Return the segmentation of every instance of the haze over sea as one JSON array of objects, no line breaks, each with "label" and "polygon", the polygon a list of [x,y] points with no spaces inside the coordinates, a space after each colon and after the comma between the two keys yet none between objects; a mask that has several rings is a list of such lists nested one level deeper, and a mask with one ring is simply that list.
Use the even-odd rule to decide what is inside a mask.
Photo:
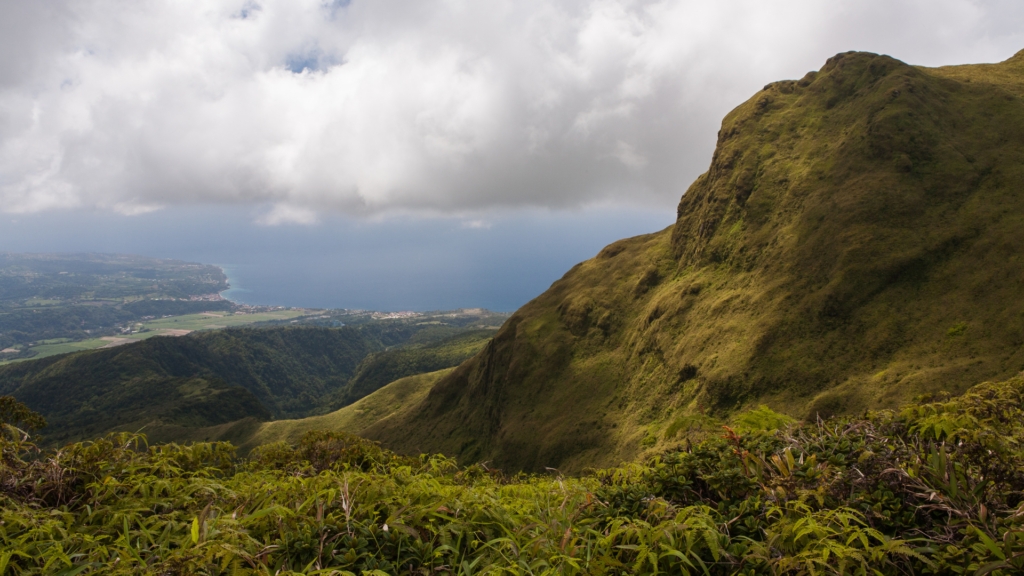
[{"label": "haze over sea", "polygon": [[660,230],[674,221],[674,205],[661,208],[598,208],[575,212],[520,211],[487,219],[433,218],[394,218],[375,222],[335,217],[310,226],[292,225],[268,226],[255,224],[249,212],[235,208],[178,208],[134,216],[64,212],[6,216],[0,229],[0,250],[20,252],[114,252],[193,261],[223,266],[233,286],[224,296],[240,303],[304,307],[418,311],[477,307],[511,312],[542,292],[576,263],[593,257],[602,247],[618,239]]}]

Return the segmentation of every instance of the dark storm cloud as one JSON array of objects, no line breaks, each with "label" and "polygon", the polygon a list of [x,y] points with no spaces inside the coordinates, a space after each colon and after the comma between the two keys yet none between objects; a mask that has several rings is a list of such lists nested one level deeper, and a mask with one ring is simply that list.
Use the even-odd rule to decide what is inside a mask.
[{"label": "dark storm cloud", "polygon": [[691,180],[706,168],[721,117],[768,81],[801,76],[836,52],[855,49],[888,53],[913,63],[929,65],[1002,60],[1024,46],[1024,35],[1012,24],[1024,21],[1020,3],[959,0],[732,2],[613,0],[547,2],[393,1],[247,0],[26,2],[15,0],[0,4],[0,203],[3,212],[29,212],[62,208],[95,208],[133,214],[168,206],[214,203],[258,206],[263,223],[314,222],[325,212],[370,216],[395,213],[470,214],[505,207],[571,208],[604,203],[673,204]]}]

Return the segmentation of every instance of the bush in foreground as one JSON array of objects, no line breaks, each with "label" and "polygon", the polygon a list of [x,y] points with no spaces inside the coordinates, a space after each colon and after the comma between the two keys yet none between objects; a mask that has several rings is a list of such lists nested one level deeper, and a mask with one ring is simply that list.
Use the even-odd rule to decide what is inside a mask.
[{"label": "bush in foreground", "polygon": [[736,427],[649,460],[576,478],[522,475],[510,478],[481,464],[462,469],[444,457],[403,458],[360,438],[329,432],[311,432],[295,447],[272,444],[239,461],[226,443],[148,446],[141,435],[120,434],[43,453],[8,426],[0,469],[0,574],[705,574],[1018,574],[1024,569],[1024,379],[978,386],[960,398],[927,399],[904,409],[761,431],[750,422],[777,422],[763,408]]}]

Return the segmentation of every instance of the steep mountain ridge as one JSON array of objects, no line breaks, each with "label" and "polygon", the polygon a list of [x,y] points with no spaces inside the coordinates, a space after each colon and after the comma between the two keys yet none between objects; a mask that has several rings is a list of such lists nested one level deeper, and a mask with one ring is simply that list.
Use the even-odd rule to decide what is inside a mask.
[{"label": "steep mountain ridge", "polygon": [[438,383],[417,409],[369,428],[364,434],[402,451],[439,451],[512,469],[609,465],[674,441],[662,433],[677,419],[700,412],[721,416],[761,402],[800,418],[895,405],[917,394],[941,390],[957,393],[980,380],[1010,377],[1024,368],[1024,267],[1021,262],[1024,222],[1024,55],[1023,51],[1003,63],[929,69],[910,66],[889,57],[863,53],[839,54],[799,81],[774,82],[725,117],[710,168],[691,185],[678,205],[676,224],[658,233],[618,241],[575,268],[512,316],[484,350]]}]

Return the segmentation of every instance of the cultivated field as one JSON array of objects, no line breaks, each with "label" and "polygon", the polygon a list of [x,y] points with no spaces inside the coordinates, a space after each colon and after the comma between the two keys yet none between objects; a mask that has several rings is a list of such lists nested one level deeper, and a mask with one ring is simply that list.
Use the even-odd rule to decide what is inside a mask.
[{"label": "cultivated field", "polygon": [[[48,340],[31,348],[37,353],[31,359],[37,359],[59,354],[120,345],[156,336],[183,336],[194,331],[219,329],[246,325],[258,322],[293,319],[309,312],[290,310],[280,310],[274,312],[250,314],[235,314],[228,312],[202,313],[150,320],[140,323],[145,331],[135,333],[76,341],[65,339]],[[13,361],[0,361],[0,366]]]},{"label": "cultivated field", "polygon": [[278,310],[273,312],[250,314],[234,314],[227,312],[212,312],[157,319],[144,322],[144,327],[150,331],[167,330],[206,330],[240,326],[257,322],[293,319],[309,313],[305,311],[287,310]]}]

